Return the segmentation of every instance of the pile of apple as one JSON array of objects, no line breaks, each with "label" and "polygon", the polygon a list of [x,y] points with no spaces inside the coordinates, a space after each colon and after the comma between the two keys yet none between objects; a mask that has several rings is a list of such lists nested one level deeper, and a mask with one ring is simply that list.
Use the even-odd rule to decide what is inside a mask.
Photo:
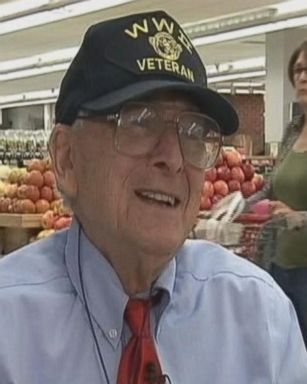
[{"label": "pile of apple", "polygon": [[51,229],[58,230],[66,228],[70,226],[72,221],[72,213],[69,208],[66,207],[62,199],[60,199],[54,203],[52,211],[51,209],[46,211],[42,216],[42,228],[45,229]]},{"label": "pile of apple", "polygon": [[210,210],[213,205],[230,193],[237,191],[241,191],[244,197],[247,198],[263,188],[264,183],[264,179],[262,175],[255,173],[255,169],[251,163],[243,160],[242,156],[236,149],[222,149],[222,150],[218,157],[215,167],[205,172],[205,176],[200,205],[200,210]]},{"label": "pile of apple", "polygon": [[42,160],[36,159],[32,159],[29,163],[26,169],[16,169],[12,171],[8,178],[9,182],[5,188],[5,193],[0,199],[0,212],[5,213],[25,213],[23,214],[44,213],[53,208],[54,204],[61,199],[61,197],[55,185],[55,178],[50,161],[47,159]]}]

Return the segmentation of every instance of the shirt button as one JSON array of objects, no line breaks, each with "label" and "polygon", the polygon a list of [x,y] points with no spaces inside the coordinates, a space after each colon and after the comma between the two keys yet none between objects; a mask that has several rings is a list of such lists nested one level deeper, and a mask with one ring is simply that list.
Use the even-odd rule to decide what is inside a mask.
[{"label": "shirt button", "polygon": [[113,339],[117,337],[118,333],[116,329],[110,329],[108,333],[110,338]]}]

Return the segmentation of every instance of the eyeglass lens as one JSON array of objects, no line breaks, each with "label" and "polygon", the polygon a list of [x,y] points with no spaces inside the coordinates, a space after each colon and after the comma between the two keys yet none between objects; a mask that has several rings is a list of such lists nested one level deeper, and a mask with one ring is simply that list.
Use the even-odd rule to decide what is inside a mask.
[{"label": "eyeglass lens", "polygon": [[[149,154],[157,145],[168,126],[169,121],[165,121],[159,112],[157,106],[140,103],[130,103],[123,106],[120,112],[115,137],[115,142],[117,150],[122,153],[133,156],[143,156]],[[186,161],[195,166],[203,169],[212,167],[218,155],[221,144],[221,136],[218,124],[208,116],[193,112],[183,112],[176,115],[176,120],[171,122],[176,126],[183,156]]]}]

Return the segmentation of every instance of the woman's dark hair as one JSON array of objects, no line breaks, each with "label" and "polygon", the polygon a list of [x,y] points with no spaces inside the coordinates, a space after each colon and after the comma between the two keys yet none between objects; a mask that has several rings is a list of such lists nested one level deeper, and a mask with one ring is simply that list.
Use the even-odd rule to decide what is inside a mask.
[{"label": "woman's dark hair", "polygon": [[295,50],[292,54],[289,61],[288,66],[288,76],[290,81],[293,86],[294,84],[294,78],[293,69],[296,62],[300,54],[303,52],[307,60],[307,40],[304,40]]}]

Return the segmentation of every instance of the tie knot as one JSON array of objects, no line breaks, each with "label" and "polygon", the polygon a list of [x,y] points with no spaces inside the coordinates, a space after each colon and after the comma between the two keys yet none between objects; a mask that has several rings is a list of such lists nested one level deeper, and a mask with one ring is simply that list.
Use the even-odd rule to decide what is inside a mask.
[{"label": "tie knot", "polygon": [[150,314],[151,300],[133,299],[129,299],[125,311],[125,318],[132,332],[136,336],[142,334],[144,336],[148,335],[150,331],[149,328],[149,318]]}]

